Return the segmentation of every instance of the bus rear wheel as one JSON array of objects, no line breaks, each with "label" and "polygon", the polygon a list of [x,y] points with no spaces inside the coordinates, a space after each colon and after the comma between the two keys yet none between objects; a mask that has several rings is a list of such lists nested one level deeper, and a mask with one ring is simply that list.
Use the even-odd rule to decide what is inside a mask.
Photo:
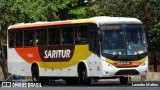
[{"label": "bus rear wheel", "polygon": [[80,67],[78,71],[79,83],[83,85],[87,85],[91,84],[91,79],[92,78],[88,77],[87,70],[85,66],[82,66],[81,69]]},{"label": "bus rear wheel", "polygon": [[33,83],[41,83],[43,85],[47,85],[49,82],[49,78],[47,77],[40,77],[39,74],[39,68],[36,66],[35,65],[32,69],[32,77]]},{"label": "bus rear wheel", "polygon": [[128,82],[128,77],[121,76],[123,77],[119,77],[120,81],[120,82],[122,85],[126,85]]}]

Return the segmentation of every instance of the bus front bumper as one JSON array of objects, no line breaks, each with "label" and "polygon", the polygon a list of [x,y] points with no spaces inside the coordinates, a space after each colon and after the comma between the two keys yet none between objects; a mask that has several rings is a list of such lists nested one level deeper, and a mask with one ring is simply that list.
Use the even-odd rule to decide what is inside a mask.
[{"label": "bus front bumper", "polygon": [[118,68],[114,66],[113,65],[108,63],[105,61],[102,63],[102,68],[103,66],[101,77],[107,77],[122,76],[128,76],[126,75],[130,76],[137,75],[142,76],[146,76],[148,73],[148,58],[147,60],[137,67],[122,68]]}]

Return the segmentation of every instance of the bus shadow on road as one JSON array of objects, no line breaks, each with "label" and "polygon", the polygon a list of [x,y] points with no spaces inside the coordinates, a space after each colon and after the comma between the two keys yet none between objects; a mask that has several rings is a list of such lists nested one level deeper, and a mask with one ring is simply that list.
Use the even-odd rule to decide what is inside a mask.
[{"label": "bus shadow on road", "polygon": [[55,86],[62,87],[60,86],[71,87],[97,87],[101,86],[100,87],[102,86],[107,87],[105,86],[113,87],[117,87],[115,86],[122,87],[128,87],[132,85],[132,83],[130,82],[126,85],[121,85],[120,82],[116,81],[100,82],[93,82],[89,85],[70,85],[66,84],[66,82],[62,80],[57,80],[59,81],[50,82],[49,85],[44,85],[44,87],[46,87],[50,86],[48,87],[52,86],[50,87]]}]

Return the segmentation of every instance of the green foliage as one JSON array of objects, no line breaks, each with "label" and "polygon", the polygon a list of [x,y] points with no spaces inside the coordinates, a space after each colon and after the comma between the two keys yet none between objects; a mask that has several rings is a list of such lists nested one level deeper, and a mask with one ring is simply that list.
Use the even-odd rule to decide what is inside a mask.
[{"label": "green foliage", "polygon": [[148,36],[149,42],[148,40],[149,46],[149,50],[153,50],[157,52],[160,52],[160,50],[158,49],[160,46],[160,22],[156,24],[148,30]]}]

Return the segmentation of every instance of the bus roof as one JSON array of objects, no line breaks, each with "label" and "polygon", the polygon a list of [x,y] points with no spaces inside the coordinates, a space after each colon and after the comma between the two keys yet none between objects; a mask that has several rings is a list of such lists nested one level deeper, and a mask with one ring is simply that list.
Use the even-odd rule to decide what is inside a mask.
[{"label": "bus roof", "polygon": [[22,23],[9,26],[8,30],[9,29],[16,29],[25,28],[40,27],[50,26],[61,25],[73,24],[84,23],[95,23],[99,24],[108,23],[106,24],[113,23],[138,23],[142,24],[143,23],[139,20],[135,18],[121,17],[116,17],[100,16],[96,16],[98,17],[93,17],[88,19],[84,19],[70,20],[59,21],[43,22],[27,23]]},{"label": "bus roof", "polygon": [[93,17],[89,19],[95,20],[98,24],[108,23],[106,24],[113,23],[126,23],[124,24],[129,23],[138,23],[142,24],[143,23],[139,20],[135,18],[123,17],[115,17],[103,16],[99,16],[97,17]]},{"label": "bus roof", "polygon": [[75,20],[71,20],[57,21],[46,22],[42,22],[28,23],[22,23],[9,26],[8,30],[9,29],[17,29],[26,28],[39,27],[51,26],[60,25],[74,24],[83,23],[96,23],[96,21],[91,19],[79,19]]}]

